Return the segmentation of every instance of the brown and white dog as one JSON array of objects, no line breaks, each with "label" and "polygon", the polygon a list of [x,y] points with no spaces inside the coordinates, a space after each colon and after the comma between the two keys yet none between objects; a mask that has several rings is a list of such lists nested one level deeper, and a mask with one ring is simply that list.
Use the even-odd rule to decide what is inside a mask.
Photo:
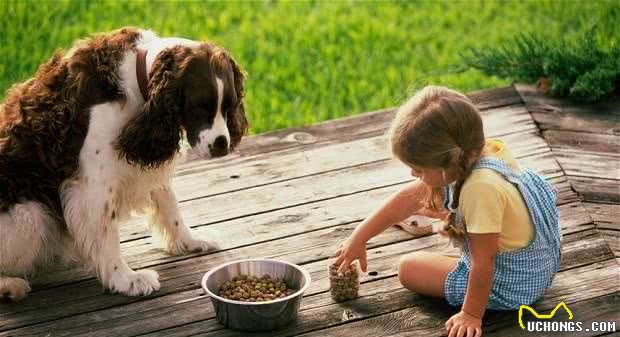
[{"label": "brown and white dog", "polygon": [[213,44],[178,38],[159,38],[153,32],[130,28],[126,28],[78,42],[64,55],[57,53],[46,63],[41,65],[33,78],[10,88],[0,109],[0,297],[15,301],[22,299],[31,289],[26,279],[37,266],[60,254],[68,258],[74,251],[93,269],[104,286],[113,291],[128,295],[145,295],[159,289],[158,273],[151,270],[133,271],[121,257],[118,225],[128,219],[131,211],[145,211],[150,213],[149,227],[163,239],[164,248],[172,254],[207,250],[207,243],[193,237],[181,216],[170,184],[175,158],[180,156],[181,143],[186,139],[195,155],[205,158],[224,156],[238,145],[248,126],[243,104],[243,72],[225,50]]}]

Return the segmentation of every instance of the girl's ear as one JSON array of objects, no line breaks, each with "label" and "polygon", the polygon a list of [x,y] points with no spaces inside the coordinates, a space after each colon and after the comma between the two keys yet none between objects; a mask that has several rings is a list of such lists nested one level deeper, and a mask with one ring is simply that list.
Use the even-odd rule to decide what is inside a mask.
[{"label": "girl's ear", "polygon": [[152,69],[148,87],[148,98],[139,114],[129,121],[121,132],[118,141],[118,146],[121,158],[125,158],[129,163],[139,165],[144,168],[153,168],[161,165],[174,157],[175,153],[179,151],[181,138],[181,115],[180,110],[183,105],[183,96],[181,90],[181,75],[174,56],[178,52],[175,48],[161,52],[158,56]]}]

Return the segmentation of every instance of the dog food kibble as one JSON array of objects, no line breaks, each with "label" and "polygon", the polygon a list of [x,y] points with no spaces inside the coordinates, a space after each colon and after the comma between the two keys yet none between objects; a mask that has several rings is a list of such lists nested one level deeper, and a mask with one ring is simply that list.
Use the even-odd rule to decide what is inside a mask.
[{"label": "dog food kibble", "polygon": [[359,273],[357,263],[353,262],[344,272],[338,273],[338,266],[330,263],[329,270],[330,291],[333,299],[338,302],[354,299],[358,297],[359,283]]},{"label": "dog food kibble", "polygon": [[260,278],[255,276],[240,274],[242,275],[236,276],[231,280],[223,283],[219,290],[219,296],[232,300],[248,302],[263,302],[285,297],[294,293],[294,289],[289,288],[284,280],[277,278],[272,278],[268,275],[264,275]]}]

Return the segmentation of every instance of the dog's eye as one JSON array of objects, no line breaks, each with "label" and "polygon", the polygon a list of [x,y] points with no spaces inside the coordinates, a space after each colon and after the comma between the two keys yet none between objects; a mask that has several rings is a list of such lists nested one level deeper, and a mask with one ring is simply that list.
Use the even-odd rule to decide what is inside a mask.
[{"label": "dog's eye", "polygon": [[207,100],[207,101],[200,105],[202,109],[208,112],[213,111],[214,113],[217,108],[216,103],[216,102],[212,100]]},{"label": "dog's eye", "polygon": [[232,105],[230,99],[225,99],[223,102],[222,107],[222,111],[226,114],[230,109]]},{"label": "dog's eye", "polygon": [[230,112],[237,107],[237,104],[233,104],[230,100],[225,100],[223,105],[222,108],[222,112],[225,117],[229,115]]}]

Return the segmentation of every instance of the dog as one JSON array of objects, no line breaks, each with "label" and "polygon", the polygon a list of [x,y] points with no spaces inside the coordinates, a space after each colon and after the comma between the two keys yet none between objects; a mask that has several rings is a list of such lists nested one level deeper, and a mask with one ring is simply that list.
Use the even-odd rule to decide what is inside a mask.
[{"label": "dog", "polygon": [[69,259],[74,254],[95,272],[101,283],[109,290],[130,296],[147,295],[159,289],[158,274],[152,270],[133,271],[121,257],[118,226],[134,211],[149,213],[149,228],[160,238],[166,251],[175,254],[208,250],[206,242],[195,238],[181,217],[175,195],[170,185],[175,162],[181,155],[181,144],[188,144],[192,153],[203,158],[221,157],[235,149],[249,127],[243,103],[245,74],[226,50],[214,44],[179,38],[161,38],[151,31],[127,27],[76,42],[66,53],[56,52],[49,61],[39,67],[34,77],[10,88],[0,108],[0,295],[6,300],[19,301],[31,290],[27,278],[39,266],[55,260],[59,255]]}]

